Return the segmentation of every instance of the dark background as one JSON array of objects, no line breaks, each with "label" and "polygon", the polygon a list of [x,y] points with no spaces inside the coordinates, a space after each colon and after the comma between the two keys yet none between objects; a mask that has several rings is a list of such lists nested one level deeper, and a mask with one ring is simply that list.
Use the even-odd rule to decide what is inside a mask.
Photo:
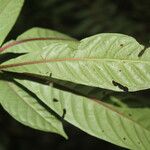
[{"label": "dark background", "polygon": [[[149,47],[150,33],[150,0],[26,0],[25,4],[17,22],[7,39],[8,40],[13,39],[26,30],[35,26],[53,29],[64,33],[74,37],[78,39],[81,39],[94,34],[106,32],[115,32],[130,35],[134,37],[141,43]],[[68,134],[70,138],[67,141],[58,135],[50,133],[41,132],[22,125],[16,121],[1,108],[0,109],[0,150],[65,150],[90,150],[94,149],[117,150],[122,150],[124,149],[86,134],[78,129],[66,123],[65,124],[65,129]]]}]

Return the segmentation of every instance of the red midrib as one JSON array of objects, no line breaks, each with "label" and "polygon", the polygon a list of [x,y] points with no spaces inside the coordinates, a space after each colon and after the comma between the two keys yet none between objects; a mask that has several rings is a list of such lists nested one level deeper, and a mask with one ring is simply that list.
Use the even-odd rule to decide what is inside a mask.
[{"label": "red midrib", "polygon": [[44,38],[46,37],[42,37],[40,38],[30,38],[16,41],[14,41],[2,47],[0,47],[0,52],[1,52],[16,45],[22,44],[23,43],[35,41],[48,40],[59,40],[72,41],[76,41],[72,39],[59,38],[55,37]]}]

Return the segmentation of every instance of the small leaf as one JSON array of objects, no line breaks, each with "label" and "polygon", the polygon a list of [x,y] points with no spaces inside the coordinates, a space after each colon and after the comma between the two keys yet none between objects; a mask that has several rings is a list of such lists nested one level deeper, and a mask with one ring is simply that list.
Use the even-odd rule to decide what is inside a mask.
[{"label": "small leaf", "polygon": [[13,26],[16,21],[17,18],[19,14],[23,4],[24,0],[0,0],[0,47],[1,45],[5,39],[8,33],[9,33]]}]

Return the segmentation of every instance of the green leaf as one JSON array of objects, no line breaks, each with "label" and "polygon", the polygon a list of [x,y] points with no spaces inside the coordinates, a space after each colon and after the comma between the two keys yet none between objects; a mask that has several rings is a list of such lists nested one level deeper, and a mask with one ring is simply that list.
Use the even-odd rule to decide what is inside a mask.
[{"label": "green leaf", "polygon": [[38,102],[37,98],[33,97],[29,91],[27,91],[17,84],[16,85],[17,82],[2,81],[2,77],[0,81],[1,87],[0,98],[0,102],[4,109],[14,118],[23,124],[33,128],[36,129],[44,131],[57,133],[67,138],[67,137],[63,129],[61,121],[56,118],[53,114]]},{"label": "green leaf", "polygon": [[[0,69],[6,69],[11,71],[12,67],[16,67],[18,72],[24,72],[23,67],[29,67],[30,73],[34,73],[42,75],[46,75],[47,72],[52,73],[52,76],[59,79],[66,80],[77,83],[92,86],[118,91],[136,91],[150,88],[150,63],[149,59],[150,55],[148,50],[145,51],[145,54],[140,55],[144,47],[141,45],[133,38],[125,35],[112,33],[104,33],[87,38],[82,40],[74,46],[73,42],[69,44],[57,41],[45,46],[44,50],[39,50],[31,53],[10,61],[0,66]],[[19,50],[23,49],[22,43],[20,45]],[[11,51],[11,48],[8,50]],[[27,44],[26,47],[27,50]]]},{"label": "green leaf", "polygon": [[7,35],[10,31],[15,23],[18,16],[22,7],[24,0],[0,0],[0,47],[1,45],[5,39]]},{"label": "green leaf", "polygon": [[[63,116],[65,120],[89,134],[97,137],[112,143],[115,144],[131,149],[148,149],[150,145],[149,137],[150,135],[150,130],[145,127],[140,121],[134,120],[134,117],[132,118],[125,114],[121,113],[115,109],[115,108],[108,104],[98,100],[94,100],[90,99],[67,92],[62,91],[51,87],[50,86],[42,85],[38,83],[25,80],[16,80],[28,88],[38,96],[44,103],[61,116]],[[143,112],[141,108],[141,113]]]},{"label": "green leaf", "polygon": [[40,28],[35,27],[35,28],[30,29],[25,32],[22,34],[15,40],[10,41],[4,45],[3,46],[1,49],[2,52],[3,50],[3,53],[9,52],[14,53],[27,53],[37,51],[42,51],[47,48],[50,44],[54,43],[57,44],[58,42],[63,44],[67,44],[70,47],[74,49],[76,49],[78,41],[77,40],[70,37],[66,35],[53,30],[46,29]]}]

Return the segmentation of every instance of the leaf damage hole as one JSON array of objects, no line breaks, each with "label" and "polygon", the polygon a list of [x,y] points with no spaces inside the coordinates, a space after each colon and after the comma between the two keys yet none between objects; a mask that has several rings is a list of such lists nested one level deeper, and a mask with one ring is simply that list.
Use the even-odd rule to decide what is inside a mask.
[{"label": "leaf damage hole", "polygon": [[62,119],[64,119],[66,114],[66,109],[64,108],[63,110]]},{"label": "leaf damage hole", "polygon": [[122,47],[125,45],[121,44],[119,45]]},{"label": "leaf damage hole", "polygon": [[116,86],[125,92],[128,92],[128,87],[124,86],[121,84],[113,80],[112,83],[115,87]]},{"label": "leaf damage hole", "polygon": [[53,102],[58,102],[59,100],[55,98],[54,97]]}]

